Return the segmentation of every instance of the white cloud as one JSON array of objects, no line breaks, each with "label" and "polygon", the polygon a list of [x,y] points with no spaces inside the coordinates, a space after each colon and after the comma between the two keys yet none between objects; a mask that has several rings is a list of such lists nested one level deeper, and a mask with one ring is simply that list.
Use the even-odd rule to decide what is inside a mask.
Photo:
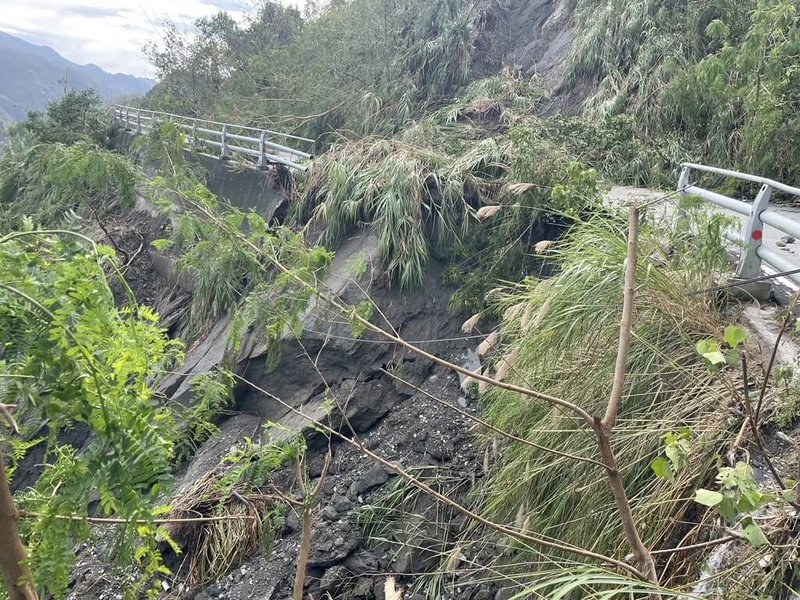
[{"label": "white cloud", "polygon": [[[146,43],[159,40],[163,23],[170,20],[187,29],[196,19],[224,10],[239,20],[253,10],[252,0],[136,0],[128,3],[113,4],[107,0],[3,0],[0,12],[0,29],[38,44],[50,46],[68,59],[80,64],[93,63],[111,72],[122,72],[148,76],[154,73],[141,51]],[[302,6],[305,0],[280,0],[287,5]]]}]

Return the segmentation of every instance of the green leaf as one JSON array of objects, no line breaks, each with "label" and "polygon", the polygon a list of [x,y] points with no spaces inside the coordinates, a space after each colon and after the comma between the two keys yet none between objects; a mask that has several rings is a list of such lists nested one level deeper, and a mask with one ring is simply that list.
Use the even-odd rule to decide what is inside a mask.
[{"label": "green leaf", "polygon": [[668,481],[674,484],[675,478],[670,463],[664,457],[660,457],[651,462],[651,468],[657,477]]},{"label": "green leaf", "polygon": [[707,25],[705,32],[708,37],[718,40],[723,40],[727,38],[730,32],[729,28],[721,19],[714,19]]},{"label": "green leaf", "polygon": [[151,242],[151,246],[156,250],[162,252],[173,246],[174,240],[170,239],[156,239]]},{"label": "green leaf", "polygon": [[724,331],[724,339],[727,345],[731,348],[736,348],[746,342],[749,336],[748,331],[742,327],[734,326],[727,326]]},{"label": "green leaf", "polygon": [[674,443],[668,444],[665,448],[665,454],[671,463],[673,468],[678,471],[685,467],[687,463],[687,455],[690,448],[690,443],[684,439],[676,439]]},{"label": "green leaf", "polygon": [[708,361],[711,365],[716,366],[724,364],[727,362],[724,354],[720,351],[714,351],[702,355],[704,359]]},{"label": "green leaf", "polygon": [[725,497],[716,507],[721,516],[730,521],[733,521],[739,513],[730,498]]},{"label": "green leaf", "polygon": [[758,547],[768,545],[769,541],[766,537],[761,529],[751,518],[748,518],[743,521],[743,533],[745,537],[754,547]]},{"label": "green leaf", "polygon": [[722,493],[721,493],[701,488],[696,490],[695,501],[703,506],[714,507],[722,503],[725,498]]},{"label": "green leaf", "polygon": [[719,344],[715,340],[710,339],[706,340],[702,340],[697,342],[696,346],[696,350],[699,355],[703,356],[709,353],[714,352],[719,350]]}]

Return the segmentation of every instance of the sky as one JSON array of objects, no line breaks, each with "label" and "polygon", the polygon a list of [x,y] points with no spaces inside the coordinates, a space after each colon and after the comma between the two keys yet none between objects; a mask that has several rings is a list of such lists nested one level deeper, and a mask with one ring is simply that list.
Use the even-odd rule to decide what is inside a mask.
[{"label": "sky", "polygon": [[[141,52],[143,47],[149,41],[159,41],[161,29],[165,20],[171,20],[187,30],[196,19],[224,10],[240,21],[254,11],[256,0],[14,0],[0,0],[0,29],[32,43],[49,46],[68,59],[79,64],[93,63],[110,72],[128,73],[140,76],[153,76],[153,70]],[[280,0],[284,5],[302,8],[305,0]]]}]

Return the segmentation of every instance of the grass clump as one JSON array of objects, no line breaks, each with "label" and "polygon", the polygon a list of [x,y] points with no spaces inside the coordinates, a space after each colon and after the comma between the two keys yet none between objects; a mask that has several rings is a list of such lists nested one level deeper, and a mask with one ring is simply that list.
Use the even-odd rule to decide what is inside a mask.
[{"label": "grass clump", "polygon": [[[403,290],[421,286],[432,254],[444,255],[459,244],[469,223],[469,215],[496,192],[509,160],[510,145],[505,138],[481,140],[471,149],[454,156],[444,148],[413,144],[403,140],[368,139],[333,147],[316,166],[296,207],[296,217],[302,221],[309,219],[323,225],[322,244],[335,247],[360,225],[370,224],[377,230],[380,256],[389,278],[398,282]],[[425,135],[426,125],[414,133]]]},{"label": "grass clump", "polygon": [[[680,523],[689,519],[692,491],[716,464],[716,451],[732,434],[727,416],[720,409],[727,401],[727,392],[713,380],[695,353],[696,340],[716,336],[722,328],[715,309],[704,297],[689,294],[706,286],[710,270],[724,268],[724,256],[712,224],[699,218],[691,228],[687,223],[664,238],[664,228],[646,225],[641,230],[633,343],[627,365],[627,385],[613,445],[644,544],[650,548],[670,547],[685,536],[689,540],[698,534]],[[614,372],[622,299],[623,266],[626,256],[626,223],[620,216],[598,215],[576,225],[556,251],[559,273],[548,280],[527,280],[504,289],[495,299],[504,314],[500,331],[502,342],[491,374],[573,402],[589,412],[602,414],[608,401]],[[629,551],[605,475],[593,465],[540,452],[519,444],[503,446],[475,500],[490,518],[620,559]],[[594,434],[561,411],[497,388],[484,394],[487,417],[494,426],[547,448],[598,459]],[[671,483],[654,475],[650,464],[664,452],[664,434],[689,429],[692,443],[685,466]],[[511,546],[500,563],[538,562],[526,549]],[[696,228],[712,228],[711,235]]]}]

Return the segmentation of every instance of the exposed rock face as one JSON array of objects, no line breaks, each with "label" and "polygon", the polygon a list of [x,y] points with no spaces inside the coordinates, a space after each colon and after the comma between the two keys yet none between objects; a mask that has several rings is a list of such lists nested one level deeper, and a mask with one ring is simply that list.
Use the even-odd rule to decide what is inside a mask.
[{"label": "exposed rock face", "polygon": [[[174,403],[189,405],[192,401],[191,381],[195,376],[225,365],[246,380],[281,400],[269,397],[247,384],[240,385],[236,391],[236,414],[222,430],[242,431],[242,437],[255,434],[254,420],[276,422],[298,432],[310,426],[309,420],[293,412],[287,405],[319,420],[332,419],[335,425],[351,427],[357,434],[369,430],[398,403],[410,395],[408,391],[398,391],[391,378],[380,371],[384,367],[399,367],[404,377],[417,384],[425,378],[433,366],[403,352],[376,335],[366,334],[360,339],[354,338],[349,318],[322,300],[312,302],[305,316],[302,337],[287,335],[282,345],[280,362],[275,370],[267,371],[267,349],[260,341],[257,327],[244,333],[239,354],[232,356],[228,353],[231,318],[220,320],[187,352],[184,365],[162,382],[158,389]],[[400,331],[408,340],[431,340],[456,337],[458,319],[447,313],[448,294],[437,281],[437,269],[432,269],[426,288],[413,294],[403,294],[389,287],[378,272],[377,240],[373,235],[365,234],[345,243],[338,251],[326,284],[331,292],[353,307],[370,297],[375,304],[374,321],[389,330]],[[195,464],[212,465],[231,448],[215,437],[200,450],[181,483],[190,482],[196,474]],[[356,281],[351,276],[354,261],[373,266]],[[441,351],[453,345],[437,342],[425,345],[427,350]]]},{"label": "exposed rock face", "polygon": [[571,13],[565,9],[564,0],[517,0],[509,4],[508,15],[510,35],[511,57],[514,65],[519,67],[527,76],[538,75],[545,86],[552,91],[560,82],[566,60],[569,54],[574,36],[574,26]]},{"label": "exposed rock face", "polygon": [[[172,402],[189,405],[194,401],[189,384],[191,378],[223,364],[309,415],[323,419],[331,413],[329,396],[336,398],[331,418],[345,432],[352,433],[341,417],[343,412],[364,445],[402,468],[426,468],[432,477],[439,468],[464,481],[473,480],[480,469],[480,452],[471,444],[469,421],[445,409],[411,387],[400,385],[380,370],[386,367],[453,405],[458,405],[459,377],[396,348],[393,344],[369,335],[354,339],[349,321],[320,303],[312,304],[304,317],[305,328],[300,339],[286,337],[279,366],[268,373],[264,346],[259,344],[257,331],[245,332],[238,356],[226,356],[230,319],[219,320],[186,354],[185,364],[159,386]],[[360,525],[364,508],[400,481],[390,470],[369,460],[356,449],[333,439],[334,458],[316,512],[306,592],[314,597],[357,598],[368,600],[381,597],[386,572],[390,572],[397,553],[404,543],[417,544],[411,537],[369,549]],[[458,362],[475,341],[461,339],[460,318],[447,313],[448,294],[439,283],[435,264],[426,287],[411,295],[389,288],[372,268],[356,281],[350,278],[354,259],[378,266],[376,238],[368,234],[348,241],[339,251],[326,284],[348,304],[359,304],[367,292],[376,304],[373,320],[397,331],[410,341],[449,339],[423,344],[425,350]],[[282,533],[269,554],[256,556],[208,589],[173,588],[180,598],[224,598],[230,600],[284,600],[290,597],[301,532],[300,521],[290,512]],[[244,385],[236,391],[236,404],[217,432],[176,475],[176,493],[218,467],[221,458],[246,436],[258,440],[268,420],[301,430],[309,424],[281,404]],[[86,600],[113,598],[120,590],[121,576],[108,585],[96,585],[96,578],[109,572],[102,548],[84,548],[79,556],[80,573],[70,598]],[[308,467],[312,482],[320,476],[328,444],[308,431],[309,446]],[[434,530],[423,533],[432,550],[412,553],[411,566],[429,565],[431,557],[445,549],[431,542]],[[431,449],[446,439],[447,453]]]},{"label": "exposed rock face", "polygon": [[[392,532],[383,543],[369,543],[361,528],[372,520],[370,507],[380,503],[386,493],[406,485],[402,479],[371,461],[350,445],[334,442],[331,469],[320,496],[315,518],[310,559],[305,590],[307,597],[324,598],[327,592],[332,598],[373,600],[381,597],[386,573],[398,573],[404,586],[418,573],[434,566],[453,549],[448,531],[459,532],[465,523],[435,501],[413,492],[413,487],[407,486],[410,501],[393,518]],[[407,398],[396,403],[394,409],[359,438],[363,444],[391,462],[412,470],[429,482],[435,482],[440,474],[455,482],[453,486],[434,483],[447,495],[462,500],[471,480],[481,476],[482,451],[477,447],[469,431],[472,422],[432,401],[423,394],[409,389]],[[287,600],[290,596],[301,532],[300,521],[290,512],[282,533],[269,554],[253,556],[244,566],[214,584],[213,590],[227,600]],[[457,406],[458,376],[434,366],[421,385],[424,390]],[[486,597],[487,587],[474,573],[471,581],[466,575],[455,577],[461,591],[447,597],[458,598]],[[427,453],[424,441],[430,438],[450,440],[453,448],[452,456],[441,464]],[[223,423],[219,441],[212,442],[223,447],[229,442],[232,423],[243,416],[238,416]],[[197,458],[191,468],[195,474],[204,472]],[[311,470],[318,476],[319,472],[313,466],[317,456],[312,451]],[[240,423],[243,431],[257,422]],[[351,492],[361,491],[351,500]]]},{"label": "exposed rock face", "polygon": [[584,102],[594,88],[594,82],[580,81],[571,86],[565,86],[565,72],[576,34],[574,16],[570,0],[509,0],[494,5],[488,16],[484,34],[477,44],[478,64],[473,66],[478,77],[495,75],[501,68],[506,67],[526,77],[537,76],[542,87],[551,94],[550,99],[542,105],[539,112],[544,116],[559,114],[565,116],[576,116],[580,114]]}]

